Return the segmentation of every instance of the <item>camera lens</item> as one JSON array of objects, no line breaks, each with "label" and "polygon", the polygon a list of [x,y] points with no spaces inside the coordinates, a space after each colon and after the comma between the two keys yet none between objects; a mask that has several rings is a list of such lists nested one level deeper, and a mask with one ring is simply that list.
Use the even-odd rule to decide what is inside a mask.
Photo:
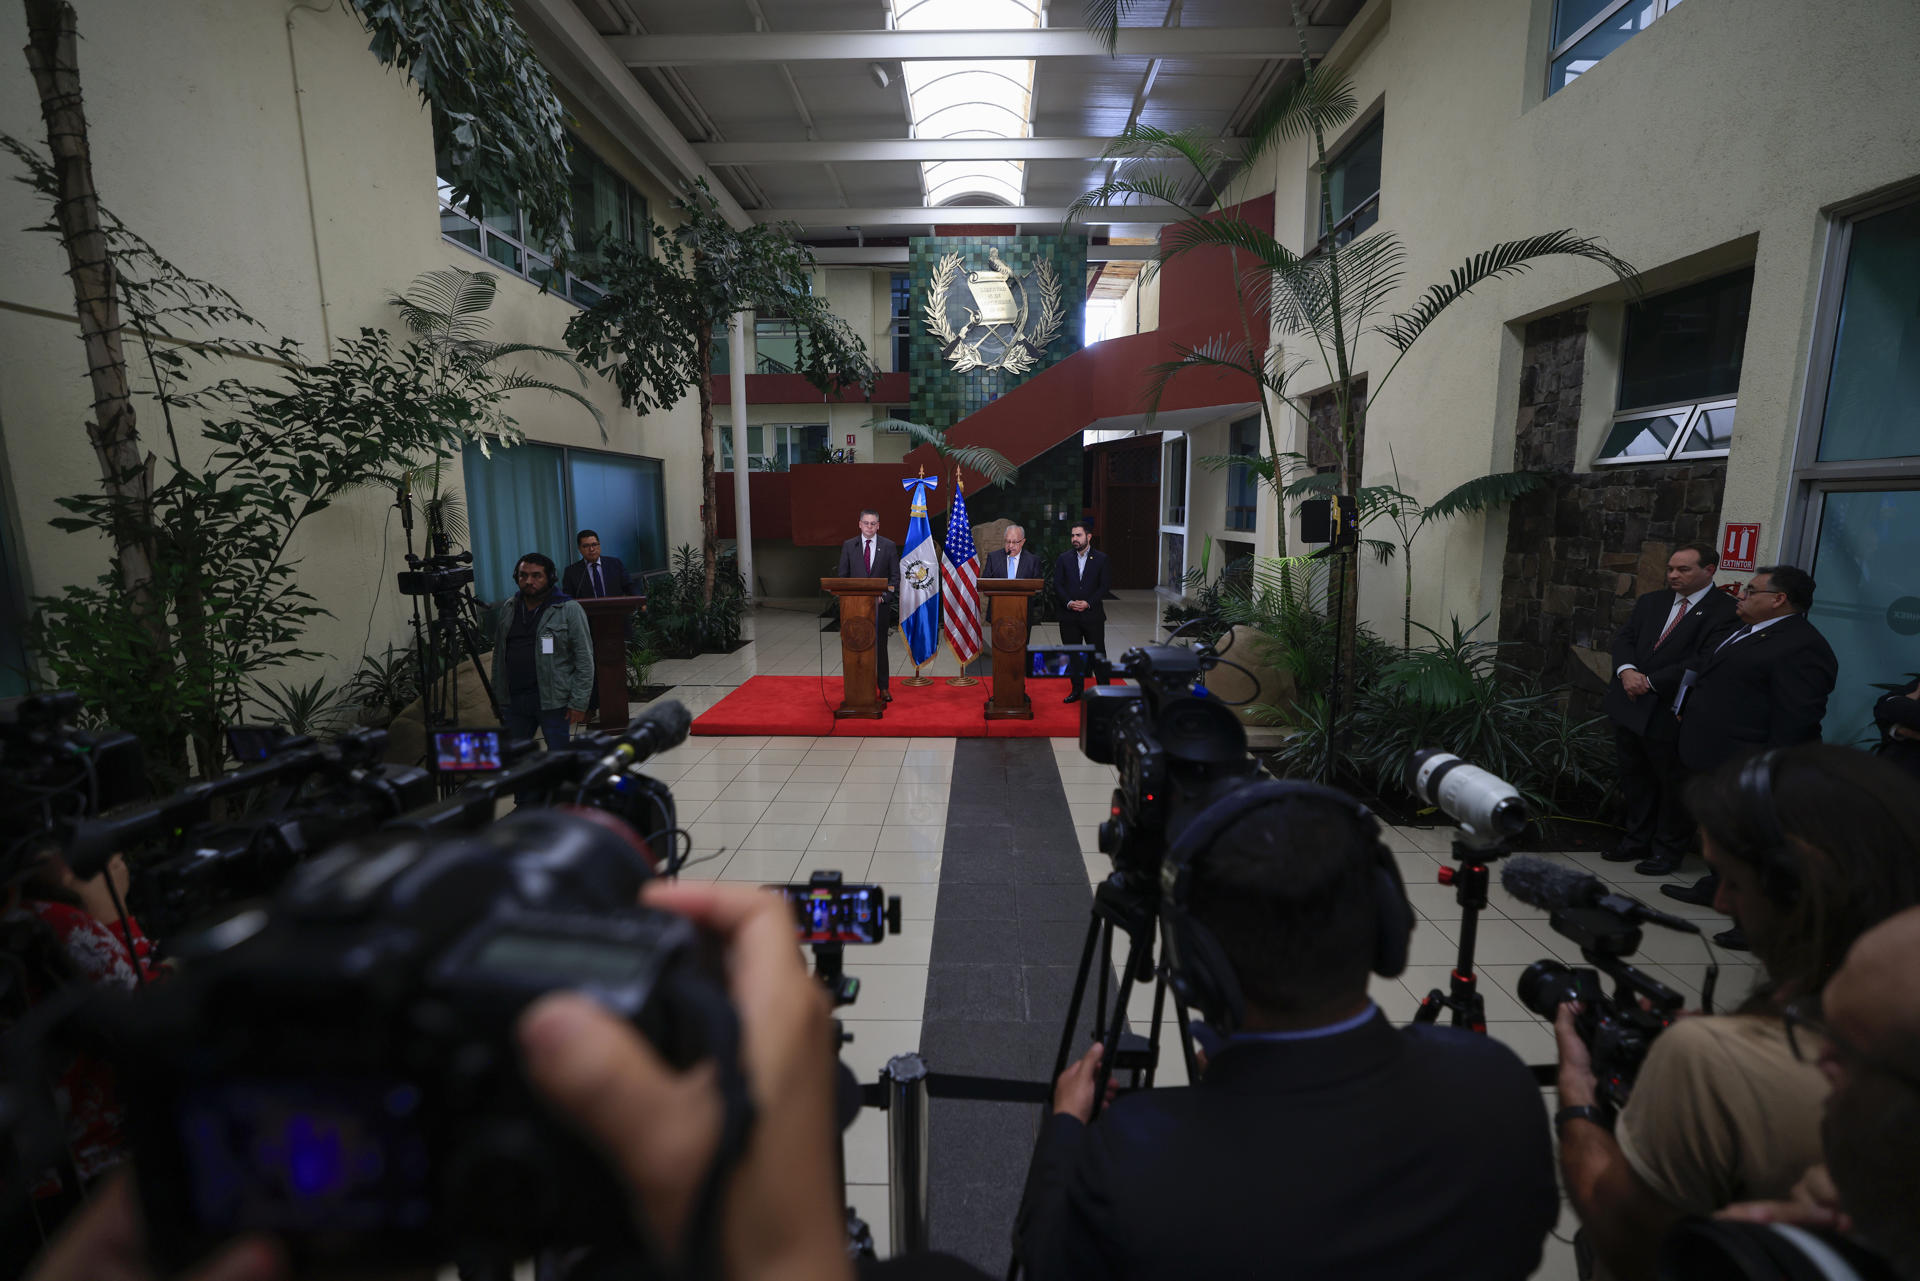
[{"label": "camera lens", "polygon": [[1516,993],[1523,1005],[1540,1018],[1551,1021],[1556,1017],[1561,1004],[1579,998],[1578,978],[1569,966],[1551,959],[1543,959],[1527,967],[1516,984]]}]

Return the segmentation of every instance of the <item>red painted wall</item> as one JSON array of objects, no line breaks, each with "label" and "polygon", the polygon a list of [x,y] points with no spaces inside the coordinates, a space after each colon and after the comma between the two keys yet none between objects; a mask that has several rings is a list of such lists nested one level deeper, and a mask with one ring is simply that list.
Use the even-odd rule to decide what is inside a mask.
[{"label": "red painted wall", "polygon": [[[801,374],[749,374],[746,379],[748,404],[857,403],[870,400],[876,406],[908,403],[909,397],[909,375],[904,372],[880,374],[872,397],[864,397],[855,387],[827,398]],[[731,404],[729,375],[710,375],[710,392],[715,408],[723,408]]]},{"label": "red painted wall", "polygon": [[[789,539],[799,546],[836,546],[856,534],[859,510],[870,506],[881,514],[881,533],[899,543],[904,539],[909,514],[901,481],[918,474],[918,466],[894,463],[796,465],[785,473],[752,473],[749,484],[754,539]],[[732,472],[716,473],[718,534],[724,538],[736,538]],[[944,478],[930,505],[930,512],[946,511],[951,480]]]}]

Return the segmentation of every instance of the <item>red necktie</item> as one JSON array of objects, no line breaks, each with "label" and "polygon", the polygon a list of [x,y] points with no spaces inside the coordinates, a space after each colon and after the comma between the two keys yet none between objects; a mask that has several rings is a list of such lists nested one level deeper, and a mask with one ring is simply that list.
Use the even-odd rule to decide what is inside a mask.
[{"label": "red necktie", "polygon": [[863,540],[864,544],[864,558],[865,570],[868,575],[871,575],[872,565],[872,542],[869,540]]},{"label": "red necktie", "polygon": [[1654,648],[1656,649],[1664,642],[1680,620],[1685,615],[1686,597],[1677,597],[1675,605],[1675,612],[1668,622],[1657,640]]}]

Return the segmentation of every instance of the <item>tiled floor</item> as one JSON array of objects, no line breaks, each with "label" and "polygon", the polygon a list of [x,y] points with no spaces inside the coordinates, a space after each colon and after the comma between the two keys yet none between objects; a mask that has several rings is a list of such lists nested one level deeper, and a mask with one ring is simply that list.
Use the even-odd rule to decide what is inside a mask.
[{"label": "tiled floor", "polygon": [[[693,848],[687,877],[746,883],[804,881],[812,869],[837,868],[847,879],[878,882],[903,899],[903,932],[876,947],[849,949],[846,970],[863,981],[859,1001],[840,1014],[854,1038],[842,1057],[863,1081],[873,1081],[889,1056],[919,1047],[955,740],[885,738],[802,739],[692,738],[648,767],[671,785]],[[1577,948],[1549,928],[1545,912],[1521,903],[1497,887],[1481,917],[1476,957],[1491,1033],[1533,1064],[1553,1060],[1552,1029],[1523,1008],[1513,991],[1525,966],[1544,957],[1582,964]],[[753,673],[808,674],[837,675],[837,639],[819,633],[813,605],[788,609],[762,607],[754,617],[755,642],[734,654],[658,664],[653,677],[698,714]],[[1430,987],[1446,987],[1461,918],[1454,891],[1437,883],[1439,868],[1451,859],[1446,831],[1387,828],[1387,839],[1401,865],[1419,917],[1408,971],[1398,979],[1374,979],[1373,996],[1394,1021],[1407,1021]],[[1111,866],[1097,848],[1097,825],[1106,815],[1115,773],[1085,760],[1072,739],[1050,740],[1090,883],[1105,877]],[[845,1142],[850,1196],[886,1253],[885,1117],[868,1110],[852,1127]],[[1708,954],[1700,939],[1648,928],[1638,962],[1696,1004]],[[1628,892],[1718,928],[1715,914],[1658,897],[1656,886],[1624,866],[1577,854],[1549,856],[1593,873]],[[1748,955],[1721,953],[1717,1007],[1730,1008],[1750,989],[1755,972]],[[1142,600],[1116,606],[1109,651],[1151,638],[1148,604]],[[1540,1278],[1572,1278],[1571,1250],[1564,1242],[1550,1241]],[[1151,986],[1140,986],[1129,997],[1136,1028],[1150,1014]],[[1177,1051],[1171,1051],[1160,1081],[1182,1083]],[[907,672],[895,635],[894,672]],[[1052,643],[1043,625],[1034,643]]]}]

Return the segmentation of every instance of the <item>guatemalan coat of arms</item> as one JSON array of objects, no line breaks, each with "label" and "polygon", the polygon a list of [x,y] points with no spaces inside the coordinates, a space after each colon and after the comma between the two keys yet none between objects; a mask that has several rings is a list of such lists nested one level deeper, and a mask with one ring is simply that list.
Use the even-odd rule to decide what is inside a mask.
[{"label": "guatemalan coat of arms", "polygon": [[987,248],[985,269],[969,263],[959,251],[943,257],[935,270],[922,315],[929,331],[941,345],[941,356],[956,372],[1003,370],[1016,376],[1033,370],[1048,344],[1058,335],[1065,315],[1058,271],[1044,259],[1024,277],[1016,274],[993,247]]}]

